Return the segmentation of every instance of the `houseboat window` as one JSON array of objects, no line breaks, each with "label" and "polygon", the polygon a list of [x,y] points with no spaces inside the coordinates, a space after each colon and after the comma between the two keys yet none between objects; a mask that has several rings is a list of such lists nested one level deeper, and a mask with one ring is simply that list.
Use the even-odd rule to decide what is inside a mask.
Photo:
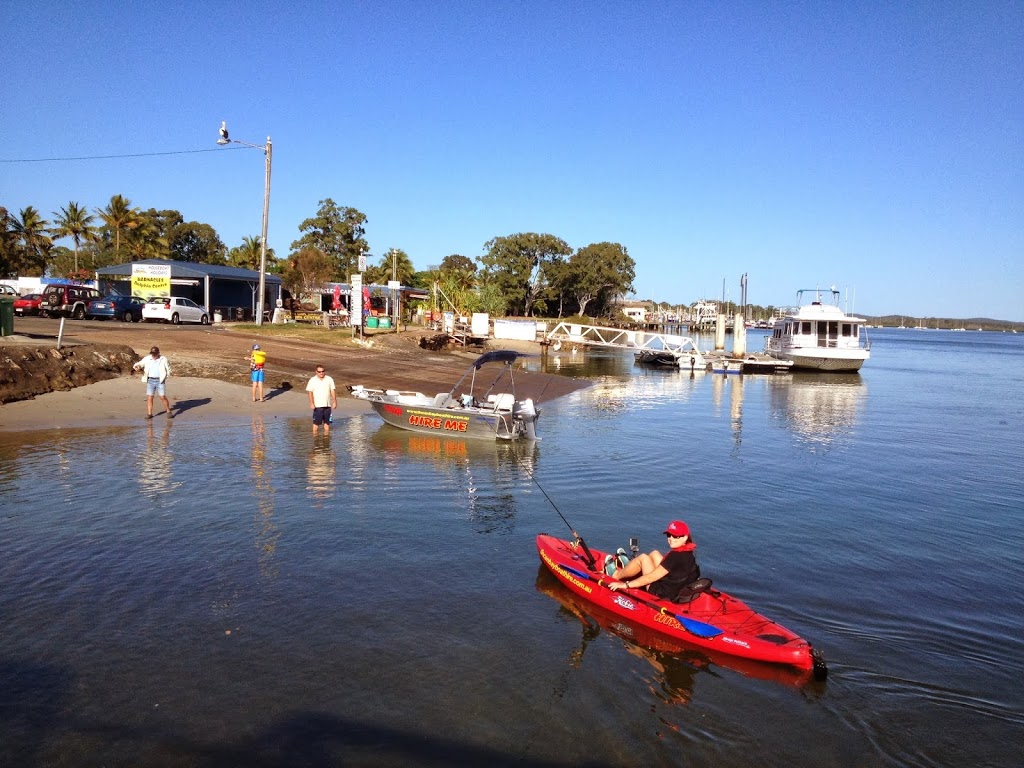
[{"label": "houseboat window", "polygon": [[843,337],[856,336],[855,328],[857,327],[852,324],[848,323],[843,323],[841,327],[841,332]]},{"label": "houseboat window", "polygon": [[808,335],[812,333],[811,325],[811,321],[803,321],[803,328],[802,333]]}]

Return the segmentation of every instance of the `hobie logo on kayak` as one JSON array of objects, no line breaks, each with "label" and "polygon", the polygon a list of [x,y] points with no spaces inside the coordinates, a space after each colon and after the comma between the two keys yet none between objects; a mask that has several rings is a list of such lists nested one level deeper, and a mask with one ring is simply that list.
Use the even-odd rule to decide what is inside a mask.
[{"label": "hobie logo on kayak", "polygon": [[620,595],[615,595],[614,602],[619,606],[632,611],[636,610],[636,604],[632,601]]}]

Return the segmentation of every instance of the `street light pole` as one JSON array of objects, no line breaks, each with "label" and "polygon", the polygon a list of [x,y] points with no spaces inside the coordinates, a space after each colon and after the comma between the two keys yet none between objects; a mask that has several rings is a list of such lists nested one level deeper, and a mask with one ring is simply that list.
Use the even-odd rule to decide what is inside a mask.
[{"label": "street light pole", "polygon": [[257,303],[256,322],[257,326],[262,326],[265,308],[265,291],[266,261],[272,163],[272,142],[269,135],[264,146],[257,145],[235,139],[230,139],[226,127],[226,120],[220,127],[220,137],[216,142],[221,145],[226,145],[230,143],[237,143],[245,146],[263,151],[265,155],[265,187],[262,226],[259,278],[259,293]]}]

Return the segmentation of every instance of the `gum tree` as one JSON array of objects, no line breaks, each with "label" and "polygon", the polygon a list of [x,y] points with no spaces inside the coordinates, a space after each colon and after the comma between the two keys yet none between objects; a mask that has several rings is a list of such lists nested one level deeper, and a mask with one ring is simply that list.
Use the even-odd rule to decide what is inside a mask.
[{"label": "gum tree", "polygon": [[482,277],[483,284],[500,295],[505,301],[507,312],[530,317],[540,300],[546,284],[545,266],[556,257],[569,255],[572,248],[563,240],[553,235],[534,233],[519,233],[495,238],[484,244],[487,253],[478,259],[484,267]]}]

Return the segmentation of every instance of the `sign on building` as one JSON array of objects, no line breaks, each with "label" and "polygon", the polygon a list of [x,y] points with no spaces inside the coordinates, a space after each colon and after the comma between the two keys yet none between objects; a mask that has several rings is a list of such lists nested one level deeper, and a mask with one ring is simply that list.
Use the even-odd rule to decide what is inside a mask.
[{"label": "sign on building", "polygon": [[148,299],[152,297],[169,297],[171,293],[171,265],[161,265],[132,263],[131,290],[132,295],[138,296]]}]

